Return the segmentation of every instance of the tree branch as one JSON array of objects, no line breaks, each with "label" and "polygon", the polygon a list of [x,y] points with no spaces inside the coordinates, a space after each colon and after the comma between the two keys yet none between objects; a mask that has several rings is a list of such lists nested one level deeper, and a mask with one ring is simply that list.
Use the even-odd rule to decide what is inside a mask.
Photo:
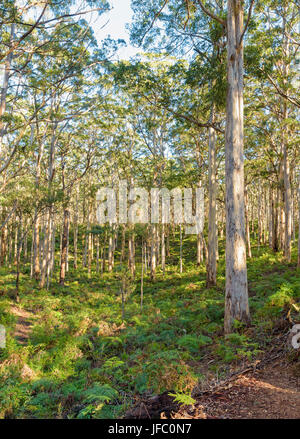
[{"label": "tree branch", "polygon": [[250,6],[249,7],[247,19],[242,33],[240,39],[239,44],[240,46],[242,42],[247,29],[249,25],[251,19],[253,6],[254,4],[254,0],[251,0]]},{"label": "tree branch", "polygon": [[204,5],[201,0],[197,0],[197,1],[203,12],[209,16],[213,19],[219,22],[222,26],[226,27],[226,22],[220,17],[215,14],[207,8]]},{"label": "tree branch", "polygon": [[295,98],[295,99],[290,97],[285,93],[284,92],[275,82],[272,78],[271,75],[268,74],[267,76],[272,85],[274,86],[279,95],[286,99],[287,100],[294,105],[300,108],[300,102],[299,100]]},{"label": "tree branch", "polygon": [[140,41],[140,45],[141,45],[145,37],[149,31],[150,31],[154,24],[156,20],[159,16],[168,2],[170,0],[165,0],[160,10],[155,14],[153,19],[149,27],[145,32],[142,37]]},{"label": "tree branch", "polygon": [[2,230],[5,226],[9,220],[10,218],[16,210],[17,206],[17,203],[16,200],[10,212],[6,218],[5,220],[0,227],[0,230]]}]

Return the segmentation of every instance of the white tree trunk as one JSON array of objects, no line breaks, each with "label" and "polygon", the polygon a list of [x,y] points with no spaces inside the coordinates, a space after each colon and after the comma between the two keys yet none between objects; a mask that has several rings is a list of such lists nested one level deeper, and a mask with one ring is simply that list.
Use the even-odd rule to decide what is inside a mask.
[{"label": "white tree trunk", "polygon": [[248,300],[245,231],[244,192],[244,168],[243,145],[243,43],[242,39],[243,25],[243,13],[242,0],[229,0],[227,18],[227,56],[228,84],[226,118],[226,137],[225,141],[226,157],[226,287],[225,306],[224,327],[225,333],[230,333],[235,319],[247,323],[250,319]]},{"label": "white tree trunk", "polygon": [[[208,223],[208,257],[206,265],[207,275],[206,283],[208,287],[216,285],[217,273],[217,234],[216,211],[216,198],[217,194],[216,171],[216,134],[214,128],[209,128],[209,167],[208,171],[209,187],[209,200]],[[212,107],[211,116],[211,122],[214,122],[214,110]]]}]

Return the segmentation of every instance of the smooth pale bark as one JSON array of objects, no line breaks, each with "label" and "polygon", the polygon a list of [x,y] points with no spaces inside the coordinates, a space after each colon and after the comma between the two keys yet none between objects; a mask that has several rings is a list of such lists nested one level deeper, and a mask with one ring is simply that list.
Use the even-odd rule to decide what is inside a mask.
[{"label": "smooth pale bark", "polygon": [[224,237],[224,232],[225,222],[224,211],[225,210],[221,209],[221,213],[220,230],[220,238],[223,239]]},{"label": "smooth pale bark", "polygon": [[278,205],[279,193],[279,189],[278,187],[272,199],[272,248],[275,253],[279,250],[278,233]]},{"label": "smooth pale bark", "polygon": [[[27,233],[25,233],[24,242],[24,261],[27,262],[28,252],[28,237]],[[27,230],[28,223],[28,219],[25,224],[25,230]]]},{"label": "smooth pale bark", "polygon": [[151,270],[151,247],[152,243],[151,245],[151,239],[147,247],[147,256],[146,254],[147,260],[147,268],[150,268]]},{"label": "smooth pale bark", "polygon": [[47,214],[46,219],[46,223],[44,237],[43,244],[42,249],[43,247],[42,256],[41,273],[39,285],[42,289],[45,285],[47,271],[48,255],[50,242],[49,241],[51,230],[51,212],[49,208]]},{"label": "smooth pale bark", "polygon": [[13,243],[12,234],[13,226],[12,224],[10,228],[9,231],[10,229],[8,244],[8,259],[9,265],[11,268],[12,258],[12,251]]},{"label": "smooth pale bark", "polygon": [[126,229],[125,224],[122,224],[122,232],[121,245],[120,260],[121,264],[124,260],[125,256],[125,246],[126,240],[125,242],[126,236]]},{"label": "smooth pale bark", "polygon": [[73,232],[74,236],[73,235],[74,249],[74,262],[73,260],[74,265],[74,269],[77,269],[78,263],[78,223],[76,218],[74,218],[74,228]]},{"label": "smooth pale bark", "polygon": [[[39,252],[40,248],[40,215],[36,206],[35,211],[34,227],[33,234],[33,275],[36,280],[38,280],[40,275],[40,256]],[[39,149],[36,166],[36,175],[35,186],[37,190],[40,184],[41,168],[41,164],[44,152],[44,138],[39,145]]]},{"label": "smooth pale bark", "polygon": [[99,271],[99,265],[100,249],[100,239],[98,234],[96,237],[96,272],[98,275]]},{"label": "smooth pale bark", "polygon": [[197,234],[197,266],[200,266],[203,260],[203,250],[201,236],[200,234]]},{"label": "smooth pale bark", "polygon": [[156,231],[156,226],[157,225],[153,224],[151,226],[151,245],[150,264],[151,270],[150,275],[152,282],[155,278],[156,272]]},{"label": "smooth pale bark", "polygon": [[156,265],[158,266],[160,262],[160,239],[159,226],[157,226],[156,229]]},{"label": "smooth pale bark", "polygon": [[41,270],[40,267],[40,257],[39,253],[40,243],[40,219],[36,208],[35,215],[35,217],[33,235],[33,275],[36,280],[38,280],[40,275]]},{"label": "smooth pale bark", "polygon": [[94,237],[91,233],[91,263],[93,262],[94,258]]},{"label": "smooth pale bark", "polygon": [[263,241],[265,246],[267,242],[268,232],[268,219],[267,200],[267,194],[265,189],[264,191],[264,195],[263,214]]},{"label": "smooth pale bark", "polygon": [[206,242],[203,234],[201,234],[201,243],[203,250],[204,256],[205,254],[205,259],[207,262],[208,256],[208,252]]},{"label": "smooth pale bark", "polygon": [[63,230],[63,226],[62,224],[59,235],[60,239],[59,254],[60,255],[59,262],[59,268],[61,264],[62,246],[62,242]]},{"label": "smooth pale bark", "polygon": [[169,257],[170,255],[170,234],[169,225],[166,226],[167,231],[166,238],[166,257]]},{"label": "smooth pale bark", "polygon": [[105,271],[106,259],[106,246],[107,236],[107,232],[105,232],[104,240],[103,245],[102,256],[101,273],[102,276]]},{"label": "smooth pale bark", "polygon": [[[280,250],[284,249],[285,241],[285,205],[284,182],[284,163],[283,159],[280,161],[279,168],[279,183],[278,187],[279,191],[278,198],[278,213],[279,217],[278,226],[279,230],[278,231],[278,242]],[[284,152],[283,149],[283,143],[281,144],[280,155],[283,157]]]},{"label": "smooth pale bark", "polygon": [[268,234],[269,242],[269,247],[272,248],[272,234],[273,230],[272,223],[272,217],[273,199],[273,191],[271,185],[269,188],[269,212],[268,216],[269,224],[269,236]]},{"label": "smooth pale bark", "polygon": [[77,269],[78,263],[78,222],[79,202],[79,184],[77,187],[76,193],[76,197],[74,213],[73,228],[73,237],[74,255],[73,265],[74,263],[74,269]]},{"label": "smooth pale bark", "polygon": [[112,266],[114,269],[115,261],[115,251],[117,247],[118,239],[118,231],[115,226],[114,224],[113,226],[113,241],[112,258]]},{"label": "smooth pale bark", "polygon": [[285,245],[285,196],[284,191],[285,190],[281,189],[280,194],[281,199],[280,206],[280,249],[283,250]]},{"label": "smooth pale bark", "polygon": [[20,299],[19,294],[19,289],[20,269],[20,265],[21,251],[22,245],[21,226],[21,220],[20,222],[17,229],[18,230],[17,239],[18,244],[17,245],[17,249],[16,264],[17,268],[16,269],[16,290],[15,294],[16,302],[19,302]]},{"label": "smooth pale bark", "polygon": [[129,229],[128,248],[128,266],[133,277],[135,276],[135,269],[136,271],[135,262],[135,241],[134,230],[132,226],[131,225]]},{"label": "smooth pale bark", "polygon": [[[46,223],[46,227],[43,246],[43,257],[41,270],[40,283],[40,287],[43,288],[47,277],[48,269],[48,264],[50,263],[49,256],[52,235],[53,219],[54,212],[53,211],[53,204],[51,203],[48,210],[47,214]],[[58,122],[54,121],[53,124],[49,155],[48,180],[48,190],[50,195],[53,195],[52,190],[52,186],[55,170],[55,156],[56,142],[57,140],[56,135],[56,131]]]},{"label": "smooth pale bark", "polygon": [[[288,128],[285,119],[289,117],[288,110],[287,101],[283,100],[283,128],[282,132],[283,152],[284,196],[285,216],[284,255],[287,261],[291,262],[291,248],[292,226],[292,207],[291,209],[292,202],[290,178],[290,166],[288,154],[288,146],[287,142],[288,136]],[[290,38],[286,35],[287,31],[286,15],[287,16],[288,3],[284,1],[284,13],[282,23],[283,29],[282,27],[284,54],[285,58],[288,59],[290,54]],[[284,74],[284,85],[288,92],[287,86],[289,71],[289,64],[284,60],[283,72]]]},{"label": "smooth pale bark", "polygon": [[140,309],[142,313],[143,307],[143,297],[144,289],[143,291],[144,279],[144,261],[145,245],[143,241],[142,239],[142,247],[141,264],[141,284],[140,301]]},{"label": "smooth pale bark", "polygon": [[165,275],[166,261],[166,253],[165,236],[165,226],[166,225],[162,224],[161,239],[161,264],[163,273],[163,277]]},{"label": "smooth pale bark", "polygon": [[[217,191],[216,172],[216,134],[214,128],[209,128],[209,164],[208,168],[209,190],[209,198],[208,221],[208,257],[206,265],[206,283],[207,287],[214,286],[216,285],[217,277],[217,243],[216,202]],[[214,121],[214,109],[212,109],[211,120],[212,124]]]},{"label": "smooth pale bark", "polygon": [[[30,277],[33,278],[33,260],[34,244],[34,240],[32,239],[31,244],[31,248],[30,265]],[[33,229],[32,231],[32,236],[33,238]],[[10,258],[9,259],[10,261]]]},{"label": "smooth pale bark", "polygon": [[109,233],[108,250],[108,271],[111,272],[113,268],[112,260],[113,256],[113,240],[112,229],[111,227]]},{"label": "smooth pale bark", "polygon": [[69,270],[69,236],[70,226],[69,226],[67,234],[67,244],[66,259],[66,272],[70,271]]},{"label": "smooth pale bark", "polygon": [[[90,222],[89,224],[90,217],[89,208],[89,204],[88,202],[87,213],[87,224],[85,236],[84,241],[84,245],[83,258],[82,263],[83,267],[86,267],[87,265],[87,260],[89,241],[89,234],[88,232],[90,228]],[[85,204],[86,202],[84,197],[83,210],[83,216],[85,219]]]},{"label": "smooth pale bark", "polygon": [[[295,243],[296,239],[296,226],[295,222],[297,215],[295,207],[295,193],[294,188],[291,184],[291,207],[292,215],[291,213],[292,220],[291,218],[292,226],[292,241],[291,243],[292,247]],[[292,166],[291,168],[291,176],[290,181],[292,182],[294,178],[293,171],[294,170]]]},{"label": "smooth pale bark", "polygon": [[286,141],[284,138],[283,154],[284,174],[284,190],[285,212],[285,224],[284,247],[284,256],[289,263],[291,260],[291,249],[292,227],[292,206],[291,195],[290,172],[290,167],[288,155],[288,151]]},{"label": "smooth pale bark", "polygon": [[180,223],[180,273],[184,272],[183,271],[183,262],[182,245],[182,226]]},{"label": "smooth pale bark", "polygon": [[261,195],[260,186],[259,184],[258,191],[257,207],[258,217],[258,226],[257,239],[257,243],[259,249],[261,242],[261,206]]},{"label": "smooth pale bark", "polygon": [[146,274],[148,270],[148,245],[147,238],[144,245],[144,270]]},{"label": "smooth pale bark", "polygon": [[91,253],[91,235],[90,231],[91,225],[91,207],[89,202],[88,201],[87,214],[87,225],[85,237],[85,244],[83,262],[83,266],[88,268],[88,277],[90,277],[91,271],[92,254]]},{"label": "smooth pale bark", "polygon": [[243,43],[242,39],[243,25],[243,10],[242,1],[236,0],[229,0],[227,15],[227,65],[228,83],[226,117],[226,134],[225,138],[226,162],[226,285],[225,306],[224,327],[225,333],[231,333],[234,320],[238,320],[249,324],[250,317],[248,298],[246,255],[244,191],[244,168],[243,145]]},{"label": "smooth pale bark", "polygon": [[51,220],[50,234],[49,239],[49,243],[47,265],[47,289],[49,289],[51,277],[53,272],[54,266],[54,256],[55,236],[55,217],[53,213]]},{"label": "smooth pale bark", "polygon": [[101,274],[102,276],[105,271],[106,263],[106,256],[105,252],[106,248],[105,245],[102,250],[102,257],[101,270]]},{"label": "smooth pale bark", "polygon": [[101,247],[100,253],[101,265],[101,278],[103,274],[103,267],[104,253],[104,249],[102,245]]},{"label": "smooth pale bark", "polygon": [[60,278],[59,282],[61,286],[64,286],[65,281],[65,277],[67,269],[67,255],[68,237],[69,233],[70,213],[69,209],[67,206],[64,208],[63,219],[63,225],[62,242],[61,255],[60,274]]},{"label": "smooth pale bark", "polygon": [[51,249],[50,260],[50,264],[49,283],[50,281],[54,271],[55,261],[55,242],[56,230],[55,219],[53,218],[52,237]]},{"label": "smooth pale bark", "polygon": [[248,257],[251,258],[252,256],[251,248],[250,233],[249,223],[248,212],[248,194],[246,186],[245,188],[245,215],[246,231],[247,245],[248,253]]},{"label": "smooth pale bark", "polygon": [[92,276],[91,275],[92,256],[92,237],[91,233],[88,233],[88,246],[87,250],[88,254],[87,255],[88,273],[88,277]]}]

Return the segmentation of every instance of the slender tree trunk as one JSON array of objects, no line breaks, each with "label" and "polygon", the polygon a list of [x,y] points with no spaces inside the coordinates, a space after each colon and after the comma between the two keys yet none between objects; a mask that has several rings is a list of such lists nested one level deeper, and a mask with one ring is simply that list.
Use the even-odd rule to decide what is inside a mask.
[{"label": "slender tree trunk", "polygon": [[243,23],[243,4],[241,0],[228,0],[227,27],[227,57],[228,83],[226,117],[226,137],[225,141],[226,157],[226,287],[225,306],[224,327],[225,333],[230,333],[235,319],[246,323],[250,322],[250,315],[248,301],[247,270],[246,263],[245,222],[244,195],[244,169],[243,146],[243,43],[242,39]]},{"label": "slender tree trunk", "polygon": [[50,241],[49,243],[50,238],[51,228],[51,208],[47,211],[46,221],[43,244],[42,260],[41,271],[40,282],[39,284],[42,289],[45,285],[46,278],[47,274],[48,260],[48,256]]},{"label": "slender tree trunk", "polygon": [[272,248],[272,242],[273,236],[272,237],[273,230],[272,223],[272,219],[273,211],[272,213],[273,205],[273,190],[271,186],[269,188],[269,213],[268,217],[269,221],[269,237],[268,235],[269,241],[269,247]]},{"label": "slender tree trunk", "polygon": [[17,270],[16,277],[16,289],[15,296],[17,304],[20,300],[19,291],[20,269],[20,259],[22,243],[21,226],[21,224],[19,224],[17,230],[18,228],[18,234],[17,239],[18,245],[17,243],[17,248],[16,267],[17,265],[16,272]]},{"label": "slender tree trunk", "polygon": [[197,266],[200,266],[203,260],[203,249],[202,244],[201,235],[199,232],[197,235]]},{"label": "slender tree trunk", "polygon": [[291,194],[290,175],[290,166],[288,156],[287,144],[286,143],[286,137],[284,140],[283,156],[284,168],[284,189],[285,211],[285,229],[284,252],[284,256],[289,263],[291,260],[291,248],[292,226]]},{"label": "slender tree trunk", "polygon": [[[0,261],[0,265],[4,265],[7,250],[7,246],[8,228],[6,223],[5,225],[1,231],[1,250]],[[5,217],[5,213],[3,215],[3,217]],[[2,211],[5,212],[5,209]]]},{"label": "slender tree trunk", "polygon": [[151,226],[151,257],[150,255],[151,263],[151,271],[150,275],[152,282],[155,278],[156,266],[156,226],[157,225],[153,224]]},{"label": "slender tree trunk", "polygon": [[[216,212],[216,195],[217,190],[216,173],[216,134],[214,128],[209,128],[209,168],[208,172],[209,184],[209,201],[208,224],[208,257],[206,265],[207,276],[206,277],[206,283],[207,287],[216,285],[217,275],[217,235]],[[212,108],[211,113],[211,122],[214,123],[214,108]]]},{"label": "slender tree trunk", "polygon": [[112,260],[113,258],[113,235],[112,226],[110,226],[109,234],[108,251],[108,271],[111,272],[113,268]]},{"label": "slender tree trunk", "polygon": [[125,224],[122,224],[122,238],[121,245],[120,262],[122,263],[124,261],[125,257],[125,247],[126,239],[125,241],[126,233],[126,228]]},{"label": "slender tree trunk", "polygon": [[65,280],[66,271],[67,259],[67,251],[68,237],[69,231],[70,213],[69,209],[67,206],[64,208],[63,219],[63,224],[62,243],[61,254],[60,275],[60,280],[59,282],[61,286],[64,286]]},{"label": "slender tree trunk", "polygon": [[[17,263],[17,258],[18,242],[18,237],[19,231],[17,225],[15,227],[14,245],[14,265],[18,264]],[[17,217],[15,217],[15,221],[17,221]]]},{"label": "slender tree trunk", "polygon": [[143,294],[144,274],[144,263],[143,259],[145,250],[144,245],[143,239],[142,242],[142,247],[141,264],[141,288],[140,305],[140,309],[142,314],[143,306]]},{"label": "slender tree trunk", "polygon": [[100,249],[100,239],[98,234],[96,237],[96,272],[98,275],[99,271],[99,265]]},{"label": "slender tree trunk", "polygon": [[246,186],[245,188],[245,215],[246,231],[247,243],[248,253],[248,257],[251,258],[252,256],[251,248],[250,233],[249,223],[248,212],[248,194]]},{"label": "slender tree trunk", "polygon": [[161,239],[161,263],[163,274],[163,276],[165,276],[166,260],[166,254],[165,237],[165,226],[166,225],[162,224]]},{"label": "slender tree trunk", "polygon": [[78,184],[76,191],[76,197],[74,213],[74,224],[73,235],[74,255],[74,262],[73,260],[74,265],[74,269],[76,270],[78,265],[78,222],[79,202],[79,186]]},{"label": "slender tree trunk", "polygon": [[184,272],[183,271],[183,262],[182,245],[182,224],[180,224],[180,273]]},{"label": "slender tree trunk", "polygon": [[35,213],[35,219],[34,223],[33,240],[34,244],[33,249],[33,274],[35,279],[38,280],[40,275],[40,257],[39,253],[40,243],[40,230],[39,232],[40,224],[40,219],[36,208]]},{"label": "slender tree trunk", "polygon": [[[283,148],[283,169],[284,179],[283,177],[284,184],[285,220],[284,255],[287,261],[291,262],[291,248],[292,226],[292,208],[291,210],[292,202],[290,176],[290,166],[288,154],[288,146],[287,142],[288,136],[288,127],[286,124],[286,120],[289,116],[287,102],[284,98],[283,103],[283,128],[282,132]],[[283,29],[283,46],[285,59],[288,59],[290,54],[290,38],[286,35],[287,31],[287,25],[286,21],[288,2],[283,2],[284,10],[282,23]],[[289,93],[288,86],[289,64],[286,60],[284,63],[284,86],[287,91],[287,95]]]},{"label": "slender tree trunk", "polygon": [[166,257],[169,258],[170,256],[170,232],[169,225],[167,225],[166,243]]},{"label": "slender tree trunk", "polygon": [[272,248],[275,253],[279,250],[278,233],[278,203],[279,195],[280,191],[278,187],[277,188],[275,194],[272,200]]},{"label": "slender tree trunk", "polygon": [[92,234],[90,233],[88,233],[88,246],[87,250],[88,252],[87,256],[88,272],[88,277],[92,276],[91,275],[92,257]]},{"label": "slender tree trunk", "polygon": [[258,215],[258,225],[257,242],[258,248],[260,248],[261,242],[261,235],[262,231],[261,222],[261,193],[260,186],[259,184],[258,191],[257,209]]},{"label": "slender tree trunk", "polygon": [[135,268],[136,270],[135,263],[135,245],[134,228],[130,225],[129,231],[128,250],[128,266],[130,270],[133,277],[135,276]]}]

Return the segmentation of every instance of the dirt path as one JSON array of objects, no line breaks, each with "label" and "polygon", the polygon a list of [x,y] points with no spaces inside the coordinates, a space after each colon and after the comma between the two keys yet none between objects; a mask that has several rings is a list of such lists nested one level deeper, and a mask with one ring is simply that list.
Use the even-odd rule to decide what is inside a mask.
[{"label": "dirt path", "polygon": [[210,395],[206,395],[198,399],[194,407],[185,410],[181,409],[172,417],[177,418],[183,417],[190,418],[246,419],[300,419],[300,379],[294,375],[293,367],[279,361],[274,364],[270,365],[263,369],[255,372],[243,375],[239,377],[224,388]]},{"label": "dirt path", "polygon": [[28,339],[32,330],[33,322],[35,315],[32,313],[16,306],[11,306],[10,310],[12,314],[13,314],[18,318],[17,321],[15,329],[14,335],[16,339],[19,343],[24,345],[28,343]]},{"label": "dirt path", "polygon": [[300,379],[295,364],[291,365],[281,359],[259,370],[242,375],[233,380],[222,388],[212,392],[208,392],[197,398],[197,402],[192,406],[180,407],[174,403],[167,393],[155,397],[141,403],[126,414],[126,418],[146,418],[201,419],[300,419]]}]

